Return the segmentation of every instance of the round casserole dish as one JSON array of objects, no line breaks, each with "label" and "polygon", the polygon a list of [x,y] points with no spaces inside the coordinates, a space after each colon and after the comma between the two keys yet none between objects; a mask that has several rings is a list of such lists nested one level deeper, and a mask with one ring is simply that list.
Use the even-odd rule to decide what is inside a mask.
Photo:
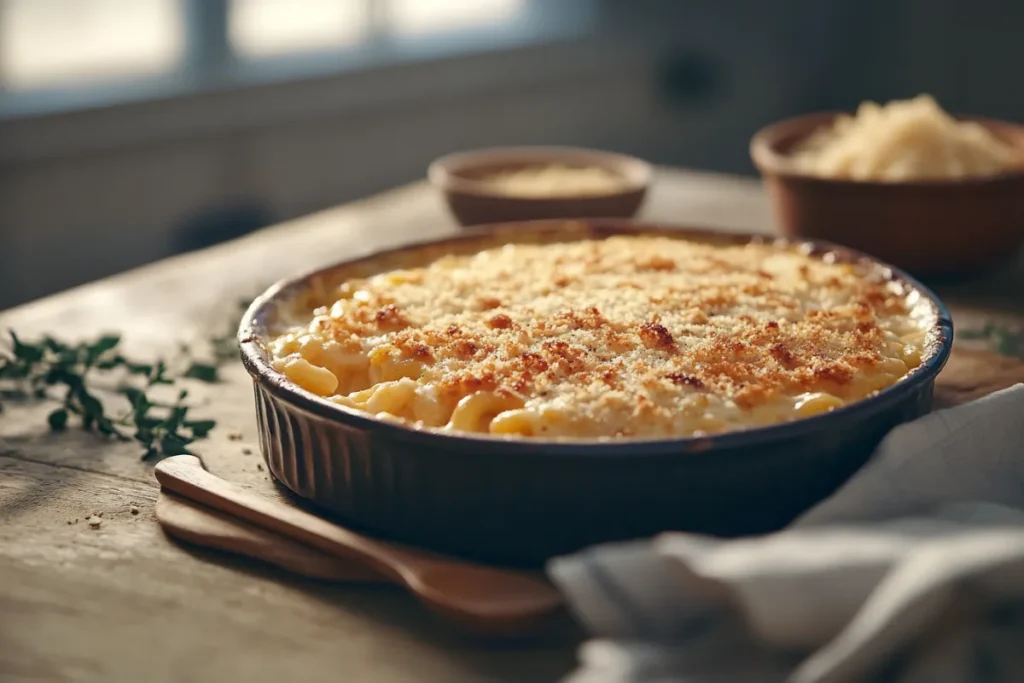
[{"label": "round casserole dish", "polygon": [[529,566],[594,543],[646,536],[669,529],[728,536],[753,534],[777,530],[829,494],[861,466],[887,431],[930,410],[934,380],[949,356],[954,332],[949,313],[933,293],[909,276],[863,254],[826,243],[811,243],[812,254],[831,253],[837,260],[861,263],[917,293],[934,314],[929,347],[920,365],[895,384],[870,397],[825,414],[762,428],[680,439],[569,442],[441,432],[382,421],[366,413],[341,406],[299,388],[270,366],[268,347],[276,308],[308,288],[315,279],[363,275],[457,251],[473,251],[509,242],[541,242],[599,238],[622,234],[655,234],[689,237],[707,242],[740,243],[764,237],[638,224],[622,220],[540,221],[493,226],[444,240],[405,247],[350,261],[278,283],[253,302],[242,320],[239,337],[242,359],[254,382],[261,450],[272,475],[294,493],[349,524],[381,536],[479,560]]}]

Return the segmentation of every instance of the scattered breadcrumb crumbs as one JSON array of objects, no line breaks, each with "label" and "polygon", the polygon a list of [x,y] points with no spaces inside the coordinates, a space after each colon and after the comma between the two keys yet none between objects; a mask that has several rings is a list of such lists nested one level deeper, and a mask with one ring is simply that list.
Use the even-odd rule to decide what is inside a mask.
[{"label": "scattered breadcrumb crumbs", "polygon": [[263,471],[263,465],[259,463],[257,463],[257,468],[259,471]]},{"label": "scattered breadcrumb crumbs", "polygon": [[103,521],[100,517],[96,515],[92,515],[86,520],[91,528],[98,529],[101,525]]},{"label": "scattered breadcrumb crumbs", "polygon": [[243,449],[242,447],[242,453],[245,455],[251,455],[253,451],[252,450],[252,449],[248,447],[244,447]]},{"label": "scattered breadcrumb crumbs", "polygon": [[242,440],[243,436],[240,431],[233,431],[228,434],[228,439],[232,441],[237,441]]},{"label": "scattered breadcrumb crumbs", "polygon": [[130,513],[133,515],[138,515],[140,511],[138,507],[134,505],[130,507]]}]

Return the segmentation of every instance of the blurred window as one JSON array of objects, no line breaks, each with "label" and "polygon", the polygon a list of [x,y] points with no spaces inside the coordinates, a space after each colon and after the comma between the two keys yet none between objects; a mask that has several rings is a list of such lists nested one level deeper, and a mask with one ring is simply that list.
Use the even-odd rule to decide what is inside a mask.
[{"label": "blurred window", "polygon": [[601,0],[0,0],[0,120],[95,108],[128,101],[170,99],[200,91],[224,90],[251,84],[268,84],[348,72],[374,70],[400,63],[467,57],[487,51],[522,47],[589,34],[596,24]]},{"label": "blurred window", "polygon": [[300,52],[317,51],[359,44],[368,38],[370,27],[370,3],[365,0],[230,0],[228,20],[228,33],[231,46],[241,57],[266,57]]},{"label": "blurred window", "polygon": [[520,18],[526,9],[526,0],[386,0],[381,4],[385,10],[383,27],[394,35],[420,35],[478,28],[492,28]]},{"label": "blurred window", "polygon": [[[360,67],[388,60],[389,54],[414,55],[416,46],[429,45],[433,56],[502,44],[493,38],[503,31],[526,39],[545,30],[545,21],[531,21],[530,10],[552,12],[543,0],[0,0],[0,91],[7,93],[87,89],[95,86],[147,81],[160,76],[177,78],[184,83],[216,81],[237,65],[246,66],[249,76],[270,60],[298,56],[360,52]],[[455,40],[474,36],[475,41]]]},{"label": "blurred window", "polygon": [[168,71],[177,67],[184,54],[185,34],[179,0],[0,0],[0,85],[7,90],[32,89],[140,77]]}]

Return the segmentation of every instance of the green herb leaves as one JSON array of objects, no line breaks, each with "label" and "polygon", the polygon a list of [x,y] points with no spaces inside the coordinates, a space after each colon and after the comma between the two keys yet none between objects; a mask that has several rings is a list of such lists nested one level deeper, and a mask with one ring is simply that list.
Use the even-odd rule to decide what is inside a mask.
[{"label": "green herb leaves", "polygon": [[[218,319],[226,324],[215,326],[217,333],[200,343],[198,352],[185,343],[180,348],[180,357],[171,364],[164,361],[142,362],[127,358],[120,351],[120,335],[104,335],[92,342],[69,344],[47,335],[33,342],[22,341],[12,330],[9,354],[0,346],[0,413],[5,400],[50,400],[61,404],[46,416],[51,431],[62,431],[75,421],[84,429],[123,441],[136,441],[144,448],[143,458],[188,453],[188,445],[198,439],[206,438],[216,425],[215,420],[191,419],[187,403],[188,390],[179,390],[174,401],[159,400],[170,395],[167,389],[184,379],[210,383],[219,381],[219,369],[225,363],[238,358],[236,332],[240,319],[252,298],[243,298],[231,303],[231,313],[218,313]],[[96,381],[103,382],[107,404],[92,392]],[[112,402],[126,402],[127,406],[115,411],[108,409]]]},{"label": "green herb leaves", "polygon": [[215,333],[199,343],[198,347],[183,342],[178,349],[183,356],[191,358],[202,357],[209,361],[193,360],[184,371],[183,377],[210,383],[220,381],[219,367],[230,361],[238,360],[237,332],[240,321],[252,298],[243,298],[235,301],[229,314],[220,315],[218,319],[228,324],[212,323]]},{"label": "green herb leaves", "polygon": [[68,411],[64,408],[60,408],[55,410],[48,415],[48,423],[52,431],[61,431],[65,429],[68,421]]},{"label": "green herb leaves", "polygon": [[131,404],[131,411],[130,421],[135,427],[134,439],[147,448],[144,458],[151,457],[159,454],[166,455],[185,454],[189,452],[187,446],[196,439],[205,438],[216,425],[214,420],[187,420],[189,408],[183,403],[189,394],[186,389],[178,393],[176,402],[172,404],[162,404],[151,401],[144,391],[130,387],[124,387],[121,391]]},{"label": "green herb leaves", "polygon": [[[144,448],[143,458],[188,453],[188,445],[197,439],[205,438],[215,426],[214,420],[189,420],[189,408],[184,402],[188,395],[187,389],[179,391],[175,401],[169,403],[153,399],[150,392],[160,385],[174,385],[178,379],[164,361],[149,363],[133,361],[118,352],[121,337],[107,334],[92,342],[69,344],[46,335],[36,342],[25,342],[11,331],[11,354],[0,353],[0,411],[4,400],[48,399],[61,404],[46,417],[52,431],[66,430],[72,416],[76,417],[82,429],[124,441],[135,440]],[[102,400],[92,392],[90,383],[97,377],[118,379],[114,391],[128,402],[127,409],[119,413],[108,411]],[[180,376],[207,382],[217,381],[217,366],[192,361]]]},{"label": "green herb leaves", "polygon": [[219,379],[217,366],[205,363],[193,362],[186,370],[184,374],[185,377],[199,380],[205,382],[215,382]]}]

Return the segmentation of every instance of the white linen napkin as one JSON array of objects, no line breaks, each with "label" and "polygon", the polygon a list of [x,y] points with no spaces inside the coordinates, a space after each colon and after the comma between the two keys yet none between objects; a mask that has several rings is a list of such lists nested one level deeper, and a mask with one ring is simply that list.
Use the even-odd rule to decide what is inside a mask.
[{"label": "white linen napkin", "polygon": [[838,491],[781,532],[755,538],[730,540],[670,532],[650,540],[600,546],[552,561],[547,570],[593,638],[580,649],[580,666],[565,683],[849,683],[866,681],[892,683],[1021,683],[1024,679],[1024,383],[973,402],[931,414],[894,429],[878,447],[871,461]]}]

